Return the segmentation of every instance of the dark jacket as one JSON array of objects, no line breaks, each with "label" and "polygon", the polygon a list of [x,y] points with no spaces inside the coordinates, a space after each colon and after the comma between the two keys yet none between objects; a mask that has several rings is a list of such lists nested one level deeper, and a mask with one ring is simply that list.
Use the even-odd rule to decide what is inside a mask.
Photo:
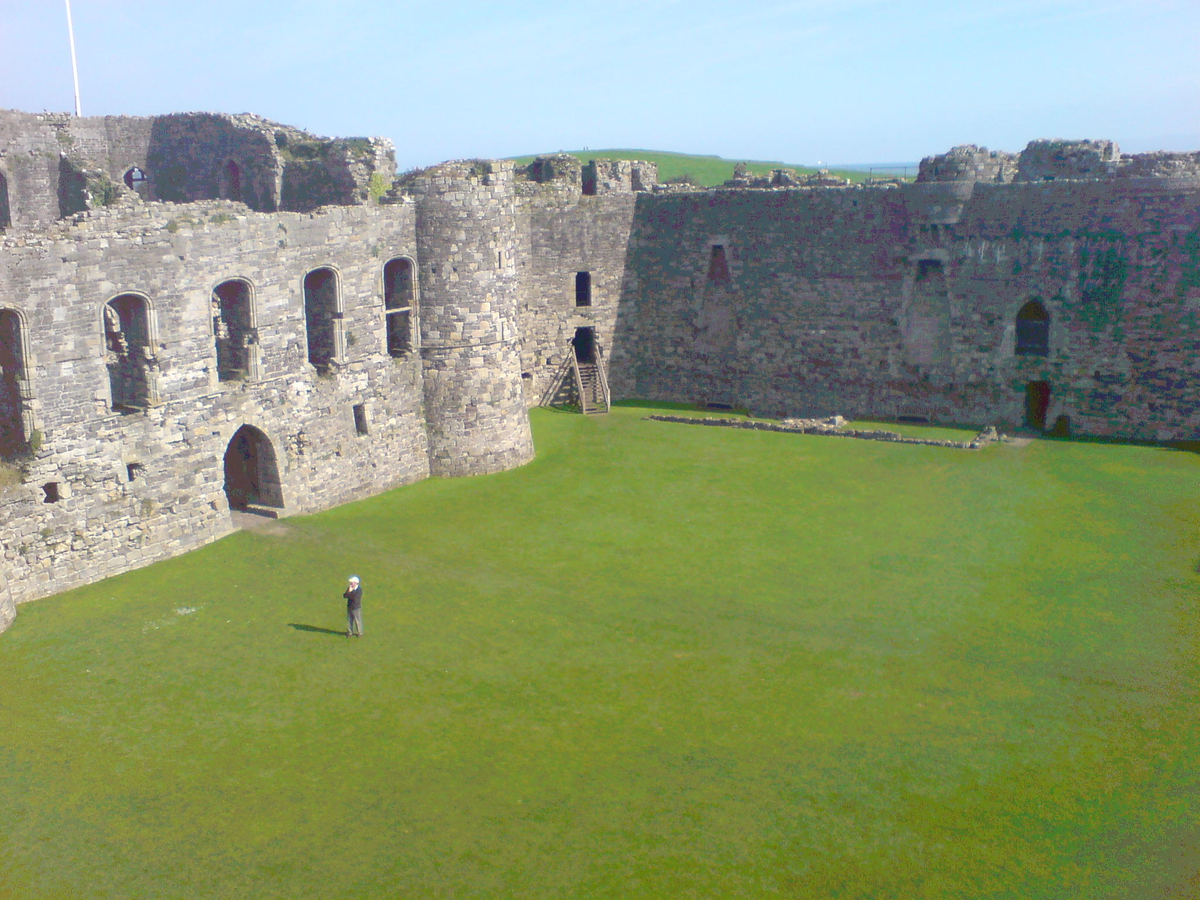
[{"label": "dark jacket", "polygon": [[352,589],[348,589],[343,595],[347,602],[347,610],[357,610],[361,608],[362,594],[362,589],[361,584]]}]

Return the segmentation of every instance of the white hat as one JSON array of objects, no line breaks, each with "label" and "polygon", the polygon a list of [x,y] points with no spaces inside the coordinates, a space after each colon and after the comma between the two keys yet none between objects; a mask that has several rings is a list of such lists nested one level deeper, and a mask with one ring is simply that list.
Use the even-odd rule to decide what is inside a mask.
[{"label": "white hat", "polygon": [[355,583],[360,583],[360,578],[356,575],[351,575],[348,582]]}]

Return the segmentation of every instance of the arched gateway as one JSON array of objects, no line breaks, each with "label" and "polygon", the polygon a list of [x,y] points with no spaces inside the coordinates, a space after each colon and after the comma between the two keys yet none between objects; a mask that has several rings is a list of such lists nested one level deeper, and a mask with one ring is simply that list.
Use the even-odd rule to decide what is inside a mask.
[{"label": "arched gateway", "polygon": [[230,508],[244,510],[251,506],[261,506],[282,509],[284,504],[275,452],[270,441],[263,432],[252,426],[244,425],[232,436],[224,457],[225,491]]}]

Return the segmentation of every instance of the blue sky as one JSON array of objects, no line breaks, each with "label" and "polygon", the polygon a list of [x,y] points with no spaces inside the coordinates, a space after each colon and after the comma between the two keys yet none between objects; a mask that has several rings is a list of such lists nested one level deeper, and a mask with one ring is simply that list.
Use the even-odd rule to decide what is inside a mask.
[{"label": "blue sky", "polygon": [[[1200,0],[802,0],[731,3],[718,0],[607,0],[600,2],[397,3],[380,0],[152,0],[72,0],[84,115],[147,114],[201,110],[255,113],[328,136],[382,135],[393,139],[402,168],[463,157],[496,157],[563,149],[618,147],[669,150],[801,163],[912,161],[963,142],[1016,151],[1035,137],[1115,138],[1127,152],[1200,149]],[[64,0],[0,0],[0,106],[40,112],[70,110],[73,103]]]}]

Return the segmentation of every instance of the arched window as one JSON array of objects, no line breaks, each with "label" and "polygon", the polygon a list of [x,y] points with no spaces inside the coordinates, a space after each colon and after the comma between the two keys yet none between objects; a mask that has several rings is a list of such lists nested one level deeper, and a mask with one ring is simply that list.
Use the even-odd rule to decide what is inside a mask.
[{"label": "arched window", "polygon": [[8,184],[7,180],[3,172],[0,172],[0,229],[6,228],[11,225],[11,219],[9,199]]},{"label": "arched window", "polygon": [[412,350],[412,313],[415,293],[414,286],[414,272],[412,262],[405,258],[396,258],[385,264],[383,273],[387,351],[393,357],[403,356]]},{"label": "arched window", "polygon": [[29,400],[22,323],[20,315],[14,310],[0,309],[0,458],[9,459],[28,449],[29,431],[26,420]]},{"label": "arched window", "polygon": [[256,377],[257,343],[251,287],[249,283],[241,279],[230,279],[218,285],[213,291],[211,298],[212,323],[216,348],[218,377],[219,381],[234,381]]},{"label": "arched window", "polygon": [[103,308],[103,323],[111,392],[111,408],[120,411],[143,410],[157,401],[157,363],[151,339],[149,305],[145,298],[136,294],[122,294],[107,302]]},{"label": "arched window", "polygon": [[342,313],[337,274],[332,268],[323,267],[309,271],[304,280],[304,300],[309,362],[322,374],[327,373],[333,364],[342,358]]},{"label": "arched window", "polygon": [[242,425],[233,436],[224,455],[225,492],[229,505],[233,509],[245,510],[254,506],[284,508],[282,488],[275,451],[269,439],[261,430],[249,425]]},{"label": "arched window", "polygon": [[1049,351],[1049,332],[1050,320],[1048,312],[1039,300],[1029,300],[1018,312],[1016,318],[1016,344],[1015,351],[1017,355],[1031,355],[1046,356]]},{"label": "arched window", "polygon": [[576,273],[575,284],[575,305],[578,307],[588,307],[592,305],[592,284],[590,272],[585,271]]},{"label": "arched window", "polygon": [[137,166],[132,166],[123,174],[123,181],[128,188],[136,190],[144,186],[147,182],[147,178],[143,170]]}]

